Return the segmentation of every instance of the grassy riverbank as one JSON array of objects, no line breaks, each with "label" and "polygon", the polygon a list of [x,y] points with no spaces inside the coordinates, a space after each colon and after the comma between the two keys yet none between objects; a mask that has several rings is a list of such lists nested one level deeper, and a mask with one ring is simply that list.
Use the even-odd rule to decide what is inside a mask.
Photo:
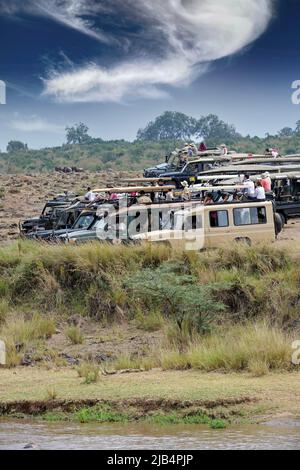
[{"label": "grassy riverbank", "polygon": [[[184,422],[195,420],[224,420],[224,425],[246,421],[257,422],[279,415],[291,414],[300,417],[300,378],[298,373],[275,373],[259,378],[255,378],[249,374],[202,373],[197,371],[167,371],[155,370],[147,372],[121,374],[105,377],[93,384],[84,384],[75,371],[70,369],[48,370],[41,368],[19,368],[15,370],[1,370],[0,409],[2,414],[20,417],[26,415],[36,416],[48,420],[106,421],[155,420],[159,423]],[[49,392],[55,395],[55,400],[49,396]]]}]

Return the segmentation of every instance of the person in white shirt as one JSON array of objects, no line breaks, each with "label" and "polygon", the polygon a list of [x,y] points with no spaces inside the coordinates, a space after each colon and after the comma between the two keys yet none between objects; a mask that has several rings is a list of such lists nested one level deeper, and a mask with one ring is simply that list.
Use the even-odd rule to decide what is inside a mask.
[{"label": "person in white shirt", "polygon": [[183,201],[189,201],[191,198],[191,193],[188,182],[187,181],[183,181],[181,184],[184,189],[183,188],[182,196],[181,196]]},{"label": "person in white shirt", "polygon": [[224,144],[223,143],[220,147],[221,151],[221,156],[227,156],[228,154],[228,149],[226,145]]},{"label": "person in white shirt", "polygon": [[256,197],[255,189],[255,185],[253,181],[250,179],[249,175],[245,175],[244,179],[244,183],[243,183],[246,189],[245,188],[245,193],[249,199],[255,199]]},{"label": "person in white shirt", "polygon": [[261,181],[258,181],[256,186],[257,186],[255,191],[255,195],[257,200],[262,201],[266,199],[266,195],[264,187],[262,185]]},{"label": "person in white shirt", "polygon": [[90,187],[86,190],[88,191],[85,196],[85,200],[89,202],[94,202],[96,200],[97,196],[97,194],[92,191]]},{"label": "person in white shirt", "polygon": [[171,189],[167,192],[166,197],[166,201],[168,202],[172,202],[174,199],[174,194],[172,189]]}]

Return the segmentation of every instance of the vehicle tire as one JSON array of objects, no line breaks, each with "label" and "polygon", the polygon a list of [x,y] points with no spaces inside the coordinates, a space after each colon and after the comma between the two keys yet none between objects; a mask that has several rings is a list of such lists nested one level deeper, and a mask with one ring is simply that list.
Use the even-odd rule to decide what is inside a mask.
[{"label": "vehicle tire", "polygon": [[280,216],[282,220],[283,226],[287,224],[287,220],[285,216],[283,215],[285,214],[279,213]]},{"label": "vehicle tire", "polygon": [[281,214],[280,214],[276,212],[274,215],[274,219],[275,229],[276,236],[280,234],[283,229],[284,225],[284,223]]}]

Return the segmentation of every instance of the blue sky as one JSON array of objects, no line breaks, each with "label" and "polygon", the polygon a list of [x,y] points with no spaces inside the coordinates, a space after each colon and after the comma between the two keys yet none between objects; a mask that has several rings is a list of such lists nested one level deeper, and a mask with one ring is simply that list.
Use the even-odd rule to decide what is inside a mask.
[{"label": "blue sky", "polygon": [[228,122],[235,124],[238,130],[244,134],[263,136],[266,132],[275,132],[287,125],[292,127],[300,117],[300,108],[291,103],[291,83],[300,78],[298,27],[300,12],[300,2],[296,0],[194,0],[15,0],[8,2],[0,0],[0,79],[7,83],[7,105],[0,105],[0,149],[4,149],[9,140],[18,139],[27,142],[31,148],[59,145],[64,141],[64,128],[82,120],[89,126],[91,135],[108,139],[122,138],[133,140],[138,129],[166,110],[177,110],[197,117],[214,112]]}]

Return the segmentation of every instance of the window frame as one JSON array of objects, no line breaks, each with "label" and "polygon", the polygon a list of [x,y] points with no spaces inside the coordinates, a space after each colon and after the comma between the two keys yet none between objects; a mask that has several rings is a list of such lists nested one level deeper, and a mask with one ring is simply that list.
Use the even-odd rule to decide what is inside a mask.
[{"label": "window frame", "polygon": [[[220,210],[222,209],[218,210],[209,211],[209,221],[210,227],[211,229],[224,228],[228,228],[230,226],[229,219],[229,214],[228,210]],[[222,212],[226,213],[227,217],[227,225],[219,226],[221,225],[213,226],[212,227],[211,220],[211,214],[213,213],[217,213]]]},{"label": "window frame", "polygon": [[[265,225],[268,223],[267,210],[265,206],[258,207],[256,206],[253,207],[249,206],[250,207],[238,208],[234,208],[233,211],[233,218],[234,226],[237,227],[241,227]],[[249,209],[247,210],[251,211],[251,209],[255,209],[258,211],[259,209],[263,209],[265,213],[265,221],[261,223],[257,222],[259,223],[241,224],[237,224],[236,221],[236,217],[235,215],[236,211],[240,211],[244,209]]]}]

